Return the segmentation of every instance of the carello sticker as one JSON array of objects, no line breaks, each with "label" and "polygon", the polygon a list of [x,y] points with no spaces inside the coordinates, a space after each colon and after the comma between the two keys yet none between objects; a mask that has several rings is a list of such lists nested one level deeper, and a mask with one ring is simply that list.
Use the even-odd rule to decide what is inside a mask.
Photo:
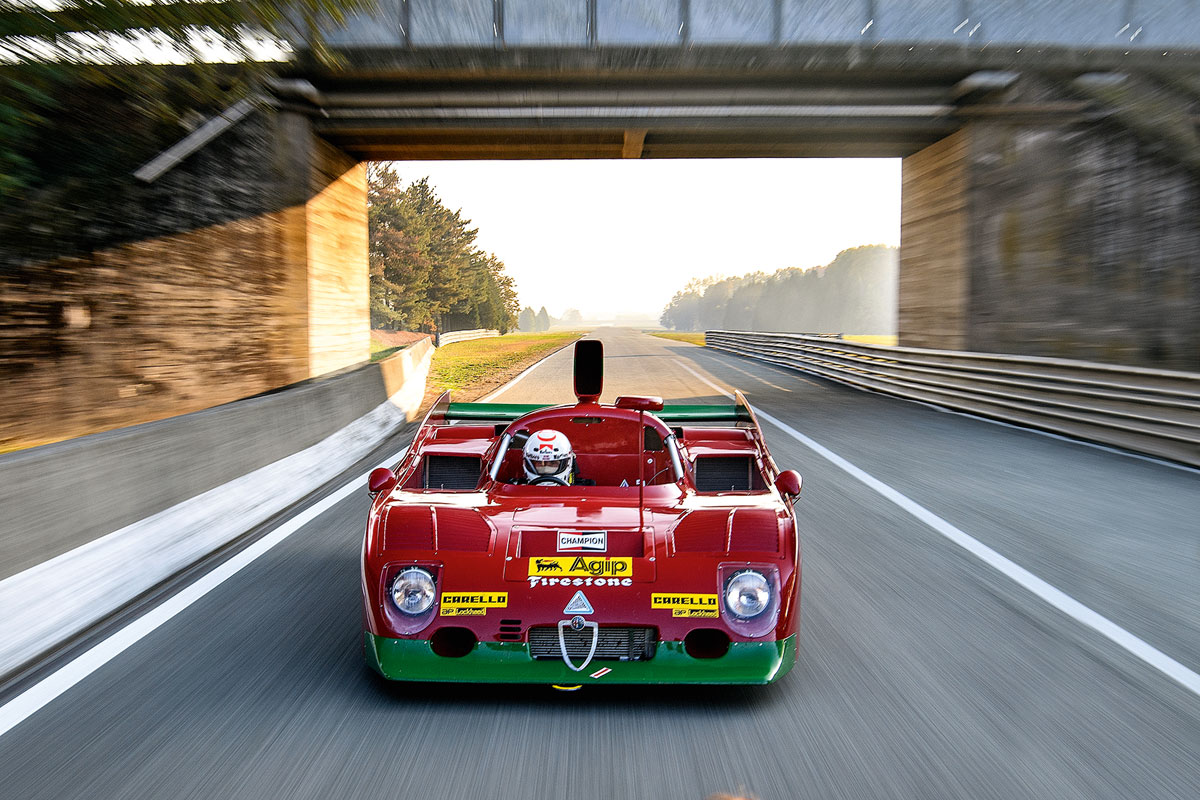
[{"label": "carello sticker", "polygon": [[507,593],[467,592],[456,592],[454,593],[444,593],[441,598],[439,615],[444,616],[484,616],[488,608],[507,608]]},{"label": "carello sticker", "polygon": [[651,596],[651,608],[656,609],[670,609],[673,617],[718,617],[718,599],[716,594],[676,594],[654,593]]},{"label": "carello sticker", "polygon": [[560,531],[557,536],[557,551],[561,553],[566,552],[603,552],[607,550],[606,542],[607,532],[603,531],[586,532]]},{"label": "carello sticker", "polygon": [[624,577],[632,575],[632,557],[592,557],[578,556],[573,558],[567,557],[529,558],[528,573],[529,577],[542,576],[597,576]]}]

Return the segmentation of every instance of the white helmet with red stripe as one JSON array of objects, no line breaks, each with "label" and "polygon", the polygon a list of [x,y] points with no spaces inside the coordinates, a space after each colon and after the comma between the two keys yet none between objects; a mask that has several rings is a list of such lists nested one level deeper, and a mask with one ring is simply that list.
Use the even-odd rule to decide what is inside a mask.
[{"label": "white helmet with red stripe", "polygon": [[523,454],[523,465],[527,481],[532,482],[538,478],[554,477],[568,484],[572,483],[574,457],[569,440],[563,433],[552,429],[543,429],[532,433],[524,445]]}]

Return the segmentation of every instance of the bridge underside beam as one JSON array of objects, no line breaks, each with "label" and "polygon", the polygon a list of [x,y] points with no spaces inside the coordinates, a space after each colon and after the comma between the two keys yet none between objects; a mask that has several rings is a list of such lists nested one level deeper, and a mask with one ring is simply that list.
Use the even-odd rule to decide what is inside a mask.
[{"label": "bridge underside beam", "polygon": [[872,133],[848,127],[826,126],[823,130],[787,128],[731,129],[650,130],[643,133],[635,155],[626,130],[555,130],[533,129],[481,130],[399,130],[321,127],[321,135],[347,152],[364,160],[545,159],[826,157],[894,157],[906,155],[951,132],[954,127],[945,124],[908,129],[893,127]]}]

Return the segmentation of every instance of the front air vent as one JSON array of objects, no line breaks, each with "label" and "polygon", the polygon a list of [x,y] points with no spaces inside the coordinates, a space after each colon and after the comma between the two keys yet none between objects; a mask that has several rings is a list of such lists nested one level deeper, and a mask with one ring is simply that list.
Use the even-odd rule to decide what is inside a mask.
[{"label": "front air vent", "polygon": [[724,552],[727,539],[728,511],[703,509],[689,512],[675,526],[672,531],[675,552]]},{"label": "front air vent", "polygon": [[752,478],[754,466],[753,458],[746,456],[714,456],[696,458],[694,471],[696,488],[701,492],[748,491],[752,488]]},{"label": "front air vent", "polygon": [[[656,629],[647,627],[599,627],[594,660],[641,661],[653,658],[657,645]],[[562,659],[558,627],[531,627],[529,631],[529,652],[534,659]],[[563,635],[569,657],[577,663],[588,657],[592,642],[593,630],[586,628],[581,631],[565,629]]]},{"label": "front air vent", "polygon": [[500,624],[499,633],[496,638],[501,641],[520,641],[521,637],[521,620],[513,619],[501,619]]},{"label": "front air vent", "polygon": [[754,551],[776,553],[779,548],[779,527],[775,511],[768,509],[739,508],[733,514],[730,529],[728,551]]},{"label": "front air vent", "polygon": [[425,461],[425,489],[454,491],[473,490],[477,487],[482,473],[481,459],[477,457],[434,455],[427,455]]},{"label": "front air vent", "polygon": [[472,508],[440,507],[435,508],[437,527],[436,531],[437,549],[441,550],[476,552],[487,552],[490,548],[492,529],[482,515]]},{"label": "front air vent", "polygon": [[384,550],[409,550],[413,549],[428,550],[433,549],[433,521],[431,509],[427,506],[415,506],[395,505],[387,509],[384,528]]}]

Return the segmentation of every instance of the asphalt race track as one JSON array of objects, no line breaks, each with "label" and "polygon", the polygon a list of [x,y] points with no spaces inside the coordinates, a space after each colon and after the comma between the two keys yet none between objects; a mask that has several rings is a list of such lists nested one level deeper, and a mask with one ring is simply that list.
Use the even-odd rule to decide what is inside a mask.
[{"label": "asphalt race track", "polygon": [[[763,798],[1200,798],[1200,695],[1053,606],[779,428],[764,424],[776,461],[805,476],[799,506],[804,563],[800,658],[796,669],[775,686],[754,688],[588,687],[571,695],[537,687],[384,684],[361,661],[358,557],[368,499],[364,486],[0,738],[0,798],[87,798],[702,798],[719,791]],[[602,329],[608,357],[605,402],[624,392],[726,402],[716,389],[742,388],[755,405],[1194,672],[1200,671],[1200,476],[1195,472],[861,392],[730,356],[629,331]],[[570,350],[555,355],[494,398],[508,402],[570,401]]]}]

